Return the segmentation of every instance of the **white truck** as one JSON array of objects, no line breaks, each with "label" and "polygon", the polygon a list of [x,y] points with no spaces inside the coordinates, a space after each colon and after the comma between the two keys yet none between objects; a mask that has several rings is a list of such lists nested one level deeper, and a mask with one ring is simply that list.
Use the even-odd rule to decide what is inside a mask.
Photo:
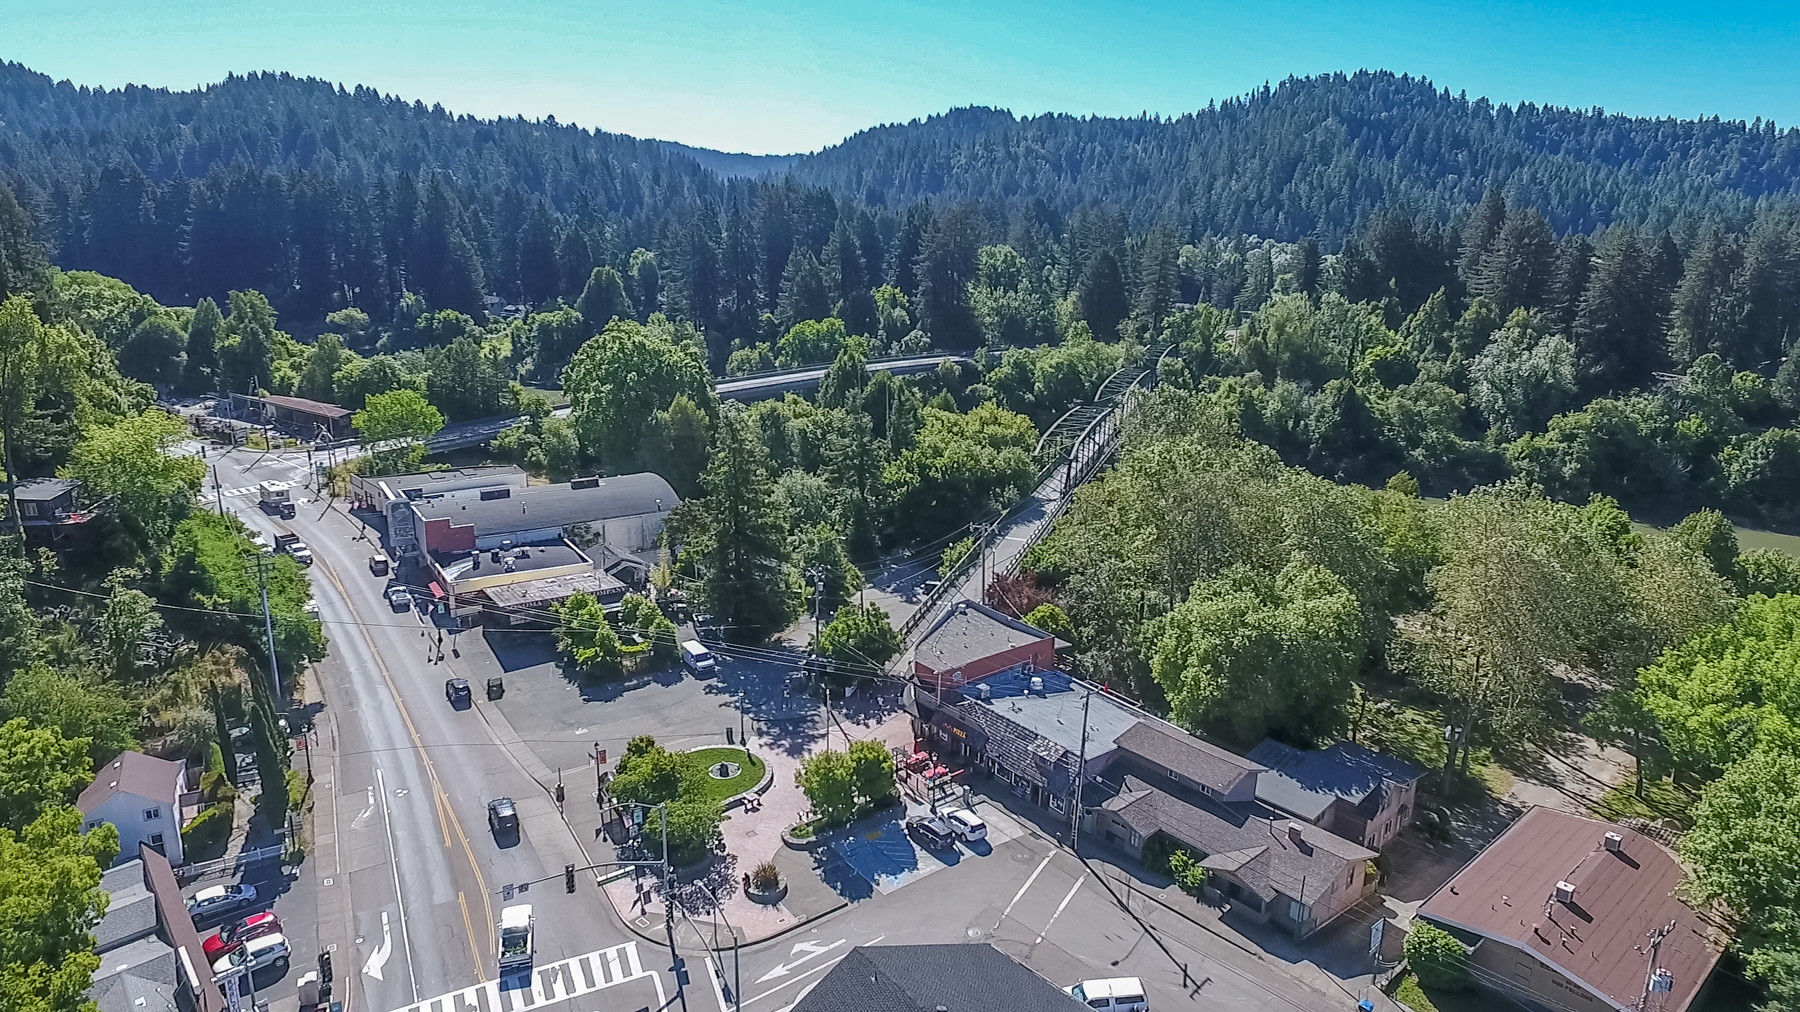
[{"label": "white truck", "polygon": [[502,973],[512,970],[528,969],[532,966],[534,950],[532,905],[520,904],[503,908],[498,928],[498,965]]},{"label": "white truck", "polygon": [[260,507],[267,513],[287,519],[294,517],[296,508],[292,498],[290,484],[286,482],[264,481],[258,485]]}]

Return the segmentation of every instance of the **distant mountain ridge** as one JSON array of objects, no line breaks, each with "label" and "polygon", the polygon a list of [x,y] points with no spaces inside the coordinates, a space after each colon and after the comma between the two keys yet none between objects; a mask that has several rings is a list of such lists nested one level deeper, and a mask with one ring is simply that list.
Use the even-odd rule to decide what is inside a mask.
[{"label": "distant mountain ridge", "polygon": [[[915,256],[923,229],[949,204],[975,204],[976,240],[1039,243],[1029,236],[1085,235],[1077,245],[1121,244],[1160,225],[1180,244],[1211,236],[1317,240],[1327,253],[1387,208],[1448,225],[1461,221],[1489,189],[1503,192],[1509,206],[1537,208],[1556,233],[1586,233],[1620,222],[1670,232],[1686,247],[1708,221],[1742,230],[1764,204],[1800,205],[1800,131],[1766,122],[1656,119],[1464,98],[1423,79],[1377,71],[1295,78],[1177,117],[1028,116],[976,106],[867,129],[816,153],[756,157],[518,117],[482,119],[380,93],[277,72],[236,76],[197,90],[86,88],[0,62],[0,181],[15,191],[59,265],[115,275],[171,304],[248,288],[269,292],[285,314],[314,321],[338,306],[367,304],[386,312],[405,291],[424,294],[433,306],[478,308],[488,293],[510,301],[573,300],[597,263],[625,269],[634,248],[654,252],[669,271],[669,291],[703,307],[728,304],[746,321],[774,306],[790,254],[799,248],[838,271],[824,247],[840,223],[885,258]],[[718,273],[755,282],[725,293]],[[901,277],[887,261],[862,273]]]}]

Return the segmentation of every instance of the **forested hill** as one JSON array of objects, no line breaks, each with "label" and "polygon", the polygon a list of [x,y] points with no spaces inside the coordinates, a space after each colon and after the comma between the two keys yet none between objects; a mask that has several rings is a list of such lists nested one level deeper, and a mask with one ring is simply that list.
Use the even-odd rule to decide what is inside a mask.
[{"label": "forested hill", "polygon": [[815,155],[756,158],[518,118],[483,120],[377,93],[279,73],[236,77],[196,91],[83,88],[0,63],[0,184],[11,188],[58,266],[112,274],[168,305],[259,289],[301,331],[353,306],[385,323],[405,296],[479,316],[486,296],[536,306],[577,299],[597,265],[639,274],[651,257],[668,277],[634,299],[684,314],[728,346],[756,338],[757,322],[820,268],[842,296],[886,281],[917,295],[919,254],[949,207],[971,202],[981,213],[958,215],[956,249],[1006,240],[1068,290],[1098,247],[1112,248],[1131,286],[1141,269],[1137,247],[1155,230],[1163,254],[1208,239],[1314,240],[1327,254],[1386,210],[1457,224],[1489,188],[1504,193],[1510,206],[1535,208],[1555,233],[1585,233],[1618,222],[1669,230],[1685,250],[1698,240],[1703,222],[1742,234],[1761,204],[1800,205],[1800,132],[1763,124],[1644,119],[1461,99],[1418,79],[1375,72],[1291,80],[1174,120],[1015,116],[976,108],[866,131]]},{"label": "forested hill", "polygon": [[1489,186],[1503,187],[1511,200],[1539,208],[1558,232],[1587,232],[1617,220],[1680,229],[1706,215],[1723,215],[1741,224],[1759,198],[1800,195],[1800,131],[1717,120],[1645,119],[1527,104],[1514,107],[1456,96],[1422,79],[1379,72],[1292,79],[1172,120],[1096,118],[1051,114],[1017,120],[1005,111],[974,108],[868,130],[793,166],[795,176],[871,202],[903,203],[923,197],[1027,204],[1041,200],[1060,214],[1094,200],[1124,207],[1136,227],[1164,220],[1203,234],[1251,234],[1288,241],[1308,234],[1339,240],[1379,206],[1399,204],[1448,222],[1478,200]]}]

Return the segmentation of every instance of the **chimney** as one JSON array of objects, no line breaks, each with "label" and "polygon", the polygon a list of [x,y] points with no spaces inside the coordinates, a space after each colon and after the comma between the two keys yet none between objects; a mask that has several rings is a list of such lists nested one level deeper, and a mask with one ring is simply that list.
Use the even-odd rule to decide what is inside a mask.
[{"label": "chimney", "polygon": [[1621,834],[1608,831],[1604,836],[1604,846],[1607,851],[1618,853],[1622,851],[1623,839]]},{"label": "chimney", "polygon": [[1287,834],[1290,840],[1296,844],[1304,843],[1303,832],[1299,823],[1290,821],[1287,827]]},{"label": "chimney", "polygon": [[1555,901],[1567,904],[1574,902],[1575,886],[1566,880],[1557,882],[1555,889]]}]

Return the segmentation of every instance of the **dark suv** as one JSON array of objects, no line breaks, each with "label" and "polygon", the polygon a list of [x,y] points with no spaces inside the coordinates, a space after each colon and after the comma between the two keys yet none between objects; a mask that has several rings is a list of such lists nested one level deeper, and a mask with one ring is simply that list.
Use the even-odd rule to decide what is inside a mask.
[{"label": "dark suv", "polygon": [[517,834],[519,827],[519,820],[513,800],[508,797],[500,797],[488,801],[488,821],[491,831],[497,836],[508,833]]},{"label": "dark suv", "polygon": [[445,681],[445,694],[448,702],[454,707],[459,707],[471,703],[471,692],[469,684],[465,678],[450,678]]}]

